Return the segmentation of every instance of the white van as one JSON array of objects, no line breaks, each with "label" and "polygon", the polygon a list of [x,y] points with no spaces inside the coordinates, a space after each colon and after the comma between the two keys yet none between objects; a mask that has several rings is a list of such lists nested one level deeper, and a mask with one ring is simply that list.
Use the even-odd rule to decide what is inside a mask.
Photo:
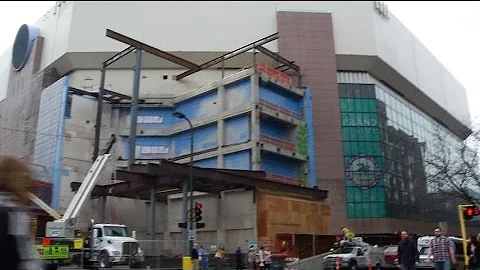
[{"label": "white van", "polygon": [[[434,236],[424,236],[417,239],[417,246],[419,253],[419,261],[416,265],[418,269],[434,269],[433,261],[427,262],[428,251],[429,249],[430,243],[434,238]],[[463,251],[463,242],[462,238],[450,236],[448,238],[454,243],[454,247],[457,261],[457,269],[463,269],[465,264],[464,260]],[[454,267],[452,264],[452,268]]]}]

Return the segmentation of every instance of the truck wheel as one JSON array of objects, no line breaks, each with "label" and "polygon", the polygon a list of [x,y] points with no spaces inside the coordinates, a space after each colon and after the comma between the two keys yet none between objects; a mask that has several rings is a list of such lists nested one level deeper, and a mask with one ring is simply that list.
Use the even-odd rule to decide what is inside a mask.
[{"label": "truck wheel", "polygon": [[106,251],[102,251],[99,257],[99,267],[102,268],[110,268],[111,266],[110,259],[108,253]]},{"label": "truck wheel", "polygon": [[58,268],[58,264],[54,263],[52,263],[45,266],[46,270],[57,270]]},{"label": "truck wheel", "polygon": [[353,262],[350,262],[349,269],[352,270],[357,270],[357,265],[355,261],[351,261]]}]

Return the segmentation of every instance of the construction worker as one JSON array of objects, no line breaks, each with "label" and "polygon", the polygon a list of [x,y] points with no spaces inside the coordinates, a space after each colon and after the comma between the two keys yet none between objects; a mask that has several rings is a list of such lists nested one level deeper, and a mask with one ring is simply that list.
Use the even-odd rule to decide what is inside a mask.
[{"label": "construction worker", "polygon": [[354,238],[355,236],[354,232],[348,228],[346,227],[341,227],[342,232],[344,237],[344,240],[348,240],[348,241]]}]

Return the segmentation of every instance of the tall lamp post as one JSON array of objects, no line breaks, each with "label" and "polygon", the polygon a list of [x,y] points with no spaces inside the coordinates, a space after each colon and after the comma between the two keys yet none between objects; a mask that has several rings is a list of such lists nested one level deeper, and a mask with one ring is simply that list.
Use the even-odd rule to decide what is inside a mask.
[{"label": "tall lamp post", "polygon": [[[191,133],[190,140],[190,169],[189,180],[185,179],[183,183],[183,195],[182,199],[183,217],[183,222],[187,224],[188,228],[184,228],[183,232],[184,242],[184,255],[188,255],[193,246],[193,241],[189,241],[188,236],[188,229],[194,230],[193,215],[194,202],[193,199],[193,162],[194,140],[194,131],[193,126],[191,122],[188,117],[184,114],[180,112],[174,112],[173,116],[180,119],[185,119],[189,125],[189,129]],[[188,192],[190,192],[190,211],[192,211],[191,215],[191,219],[189,222],[188,213],[188,203],[187,205],[188,197]]]}]

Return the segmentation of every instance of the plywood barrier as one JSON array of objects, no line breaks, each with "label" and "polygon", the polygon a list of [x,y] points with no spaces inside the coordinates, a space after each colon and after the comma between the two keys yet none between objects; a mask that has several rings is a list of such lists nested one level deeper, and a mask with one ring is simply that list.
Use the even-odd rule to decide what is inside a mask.
[{"label": "plywood barrier", "polygon": [[297,198],[288,194],[275,194],[265,191],[258,191],[256,196],[257,202],[257,229],[259,244],[266,244],[276,251],[280,251],[281,247],[276,242],[277,235],[294,234],[309,234],[324,235],[328,234],[331,221],[331,216],[330,207],[326,201],[312,201],[305,199]]}]

